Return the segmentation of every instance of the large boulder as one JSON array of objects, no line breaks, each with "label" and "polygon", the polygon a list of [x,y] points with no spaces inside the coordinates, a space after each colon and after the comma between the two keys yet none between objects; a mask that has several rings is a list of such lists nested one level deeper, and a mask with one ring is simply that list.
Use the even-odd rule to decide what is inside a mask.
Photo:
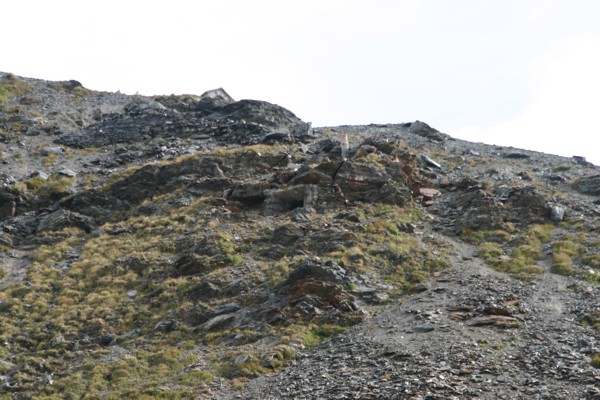
[{"label": "large boulder", "polygon": [[77,227],[88,233],[95,227],[95,223],[90,217],[66,210],[61,209],[43,217],[40,222],[37,228],[38,232],[61,230],[68,227]]},{"label": "large boulder", "polygon": [[355,297],[349,292],[348,287],[350,282],[346,270],[334,262],[330,261],[323,263],[317,260],[305,260],[296,266],[280,287],[280,293],[286,297],[291,307],[291,315],[296,317],[312,319],[323,314],[337,314],[344,320],[344,317],[339,314],[354,313],[360,309],[355,301]]},{"label": "large boulder", "polygon": [[541,223],[550,218],[551,208],[547,199],[532,186],[522,187],[509,187],[503,186],[490,190],[477,185],[471,186],[455,195],[448,204],[456,217],[455,226],[459,231],[472,230],[493,230],[506,228],[506,223],[510,222],[525,226],[534,223]]},{"label": "large boulder", "polygon": [[532,186],[520,188],[514,188],[509,191],[506,203],[507,207],[505,220],[508,222],[513,222],[525,225],[533,223],[541,223],[550,217],[551,209],[545,196],[540,193]]},{"label": "large boulder", "polygon": [[115,211],[121,211],[129,209],[132,206],[126,201],[116,198],[107,192],[91,190],[75,194],[63,200],[59,203],[61,207],[65,208],[71,211],[86,215],[98,220],[106,220],[113,216]]}]

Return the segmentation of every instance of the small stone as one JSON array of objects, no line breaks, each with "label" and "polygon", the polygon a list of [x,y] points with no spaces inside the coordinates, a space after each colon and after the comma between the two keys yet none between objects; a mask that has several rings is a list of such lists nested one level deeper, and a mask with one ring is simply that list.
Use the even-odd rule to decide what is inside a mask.
[{"label": "small stone", "polygon": [[52,339],[51,339],[50,343],[49,343],[51,347],[56,347],[63,343],[65,340],[65,339],[62,335],[58,335],[60,336],[55,337]]},{"label": "small stone", "polygon": [[496,381],[500,383],[506,383],[507,381],[507,380],[506,376],[502,375],[500,375],[496,377]]},{"label": "small stone", "polygon": [[137,293],[137,291],[135,290],[131,290],[127,292],[127,296],[131,298],[136,297]]},{"label": "small stone", "polygon": [[59,146],[49,146],[44,148],[43,147],[42,154],[46,156],[52,154],[62,154],[63,152],[63,148]]},{"label": "small stone", "polygon": [[414,224],[405,222],[403,223],[398,223],[396,224],[399,230],[406,233],[415,233],[416,229],[416,227]]},{"label": "small stone", "polygon": [[435,329],[432,323],[425,323],[423,324],[417,325],[412,328],[412,331],[416,333],[424,333],[433,331]]},{"label": "small stone", "polygon": [[423,197],[431,199],[440,195],[441,194],[440,191],[437,190],[432,188],[420,188],[419,191],[420,195],[424,196]]},{"label": "small stone", "polygon": [[167,332],[173,331],[177,326],[177,322],[171,319],[167,318],[160,320],[154,327],[155,330],[159,330]]},{"label": "small stone", "polygon": [[59,174],[62,175],[69,177],[73,177],[77,176],[77,173],[70,169],[66,168],[59,171]]},{"label": "small stone", "polygon": [[234,361],[234,365],[238,365],[251,361],[252,357],[250,355],[246,354],[241,354],[237,356]]},{"label": "small stone", "polygon": [[421,155],[421,159],[429,166],[433,167],[437,169],[442,169],[442,166],[437,162],[429,157],[425,155]]}]

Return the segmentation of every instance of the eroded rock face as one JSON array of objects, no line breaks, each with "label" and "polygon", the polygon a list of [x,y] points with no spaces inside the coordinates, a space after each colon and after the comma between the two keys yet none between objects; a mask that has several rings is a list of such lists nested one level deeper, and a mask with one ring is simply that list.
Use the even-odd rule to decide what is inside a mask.
[{"label": "eroded rock face", "polygon": [[499,212],[501,205],[498,201],[484,191],[478,188],[474,188],[458,195],[452,205],[455,209],[458,215],[456,221],[456,226],[459,231],[463,231],[467,229],[480,230],[490,230],[501,229],[504,225],[503,215]]},{"label": "eroded rock face", "polygon": [[115,212],[128,210],[132,207],[128,202],[118,199],[107,192],[90,190],[92,191],[80,192],[65,199],[60,202],[61,206],[67,209],[78,213],[83,214],[98,220],[108,220]]},{"label": "eroded rock face", "polygon": [[268,190],[264,192],[266,198],[265,203],[265,214],[270,215],[285,212],[301,207],[308,209],[314,209],[317,205],[319,198],[319,186],[315,185],[297,185],[282,189]]},{"label": "eroded rock face", "polygon": [[509,222],[525,224],[541,223],[547,220],[550,216],[551,211],[546,197],[530,186],[522,188],[515,188],[508,193],[508,197],[506,201],[508,208],[505,219]]},{"label": "eroded rock face", "polygon": [[61,209],[50,214],[42,218],[37,229],[38,232],[62,230],[67,227],[77,227],[82,229],[88,233],[94,228],[95,224],[93,220],[90,217],[66,210]]},{"label": "eroded rock face", "polygon": [[323,319],[327,320],[333,318],[339,322],[350,320],[357,317],[360,308],[356,303],[355,298],[349,291],[348,287],[350,280],[346,270],[334,262],[329,261],[324,263],[316,260],[305,260],[294,267],[288,278],[282,283],[280,291],[286,298],[290,307],[289,312],[291,317],[303,319]]},{"label": "eroded rock face", "polygon": [[391,178],[384,169],[374,165],[355,162],[346,162],[339,169],[335,177],[335,182],[341,189],[347,198],[351,201],[365,200],[371,197],[377,196],[379,191]]},{"label": "eroded rock face", "polygon": [[145,98],[136,98],[126,105],[122,113],[116,113],[106,116],[100,121],[85,128],[80,132],[62,135],[57,141],[62,144],[75,147],[95,147],[121,143],[130,143],[156,137],[180,137],[201,136],[215,138],[222,142],[248,145],[267,141],[294,141],[308,133],[311,126],[303,122],[292,113],[284,108],[264,101],[246,100],[235,102],[224,92],[213,91],[197,99],[192,96]]},{"label": "eroded rock face", "polygon": [[454,223],[458,233],[467,230],[489,230],[506,229],[506,223],[513,223],[523,226],[550,220],[551,216],[551,208],[546,197],[531,186],[513,188],[505,186],[501,186],[493,189],[485,188],[473,181],[469,182],[463,180],[456,185],[463,190],[448,198],[444,212],[454,217]]}]

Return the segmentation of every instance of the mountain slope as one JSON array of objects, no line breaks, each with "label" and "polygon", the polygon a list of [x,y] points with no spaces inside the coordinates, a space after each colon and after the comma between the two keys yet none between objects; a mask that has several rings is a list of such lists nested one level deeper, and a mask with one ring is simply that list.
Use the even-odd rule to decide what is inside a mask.
[{"label": "mountain slope", "polygon": [[[314,128],[280,106],[256,100],[235,101],[222,89],[194,95],[145,97],[89,91],[76,81],[49,82],[0,73],[0,243],[2,270],[0,285],[0,386],[15,398],[176,398],[283,397],[370,398],[389,398],[393,390],[398,398],[464,396],[487,398],[592,396],[599,384],[593,364],[599,364],[597,286],[600,281],[600,242],[598,238],[598,168],[579,157],[570,158],[459,141],[422,123]],[[367,382],[356,389],[353,382]]]}]

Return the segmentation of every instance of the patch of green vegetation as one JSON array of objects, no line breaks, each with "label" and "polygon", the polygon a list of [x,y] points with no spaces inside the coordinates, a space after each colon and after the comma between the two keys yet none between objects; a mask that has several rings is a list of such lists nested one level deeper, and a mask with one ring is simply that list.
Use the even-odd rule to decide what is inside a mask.
[{"label": "patch of green vegetation", "polygon": [[0,108],[11,99],[15,97],[22,96],[26,94],[32,90],[32,87],[28,83],[16,76],[12,74],[6,74],[0,81]]},{"label": "patch of green vegetation", "polygon": [[600,331],[600,310],[597,310],[587,315],[583,318],[582,322],[583,324],[591,327],[598,331]]},{"label": "patch of green vegetation", "polygon": [[557,241],[552,244],[552,264],[551,271],[560,275],[571,275],[574,273],[573,266],[573,262],[581,253],[581,247],[571,238],[566,238],[565,240]]},{"label": "patch of green vegetation", "polygon": [[147,350],[130,351],[121,356],[106,357],[98,361],[86,360],[79,367],[77,373],[57,379],[52,386],[47,386],[42,389],[44,395],[53,398],[102,398],[100,397],[131,399],[144,398],[177,399],[194,397],[197,391],[194,387],[200,383],[212,380],[212,376],[210,372],[193,368],[198,357],[186,354],[172,345],[150,346]]},{"label": "patch of green vegetation", "polygon": [[51,153],[47,155],[42,159],[42,165],[46,167],[50,167],[51,166],[55,163],[59,156],[60,155],[55,153]]},{"label": "patch of green vegetation", "polygon": [[591,365],[595,368],[600,368],[600,353],[596,353],[592,358]]},{"label": "patch of green vegetation", "polygon": [[241,353],[234,351],[230,351],[218,362],[214,364],[213,370],[216,375],[232,379],[232,385],[239,384],[243,386],[245,379],[254,377],[271,371],[280,369],[296,358],[296,352],[291,346],[284,344],[279,344],[262,353],[255,350],[249,350]]},{"label": "patch of green vegetation", "polygon": [[48,87],[52,88],[66,94],[69,94],[77,99],[81,99],[83,97],[91,95],[94,92],[82,86],[79,82],[75,81],[60,81],[58,82],[49,82]]},{"label": "patch of green vegetation", "polygon": [[282,281],[288,276],[289,272],[289,264],[286,259],[282,259],[275,263],[265,264],[264,268],[266,271],[269,286],[274,287]]},{"label": "patch of green vegetation", "polygon": [[568,171],[574,168],[576,166],[572,165],[561,165],[554,168],[553,167],[553,172],[563,172]]},{"label": "patch of green vegetation", "polygon": [[29,193],[35,196],[46,198],[50,198],[59,195],[63,195],[75,184],[75,178],[69,177],[51,177],[46,180],[38,176],[37,176],[13,185],[13,189],[21,193]]},{"label": "patch of green vegetation", "polygon": [[345,331],[346,327],[330,324],[310,324],[306,326],[296,325],[292,325],[284,329],[285,336],[283,337],[285,341],[289,341],[290,343],[297,342],[306,347],[313,347],[324,341]]},{"label": "patch of green vegetation", "polygon": [[594,269],[599,270],[600,270],[600,254],[595,252],[593,253],[589,252],[590,248],[584,248],[583,252],[585,253],[581,256],[581,260],[582,264],[586,265]]},{"label": "patch of green vegetation", "polygon": [[487,242],[503,243],[511,239],[511,235],[507,232],[502,230],[484,231],[478,231],[467,229],[462,233],[462,239],[466,242],[477,245]]},{"label": "patch of green vegetation", "polygon": [[532,225],[526,232],[513,234],[515,240],[510,243],[513,247],[509,247],[505,248],[497,242],[485,242],[481,244],[478,251],[478,255],[490,265],[499,271],[506,272],[523,280],[530,280],[544,271],[537,263],[543,258],[542,245],[551,239],[552,225]]},{"label": "patch of green vegetation", "polygon": [[503,247],[496,243],[486,242],[481,244],[478,250],[478,256],[494,266],[499,263],[501,257],[504,253]]},{"label": "patch of green vegetation", "polygon": [[413,234],[404,232],[400,224],[411,223],[418,223],[423,217],[421,212],[411,207],[397,207],[386,205],[373,205],[363,208],[365,223],[360,229],[355,229],[352,236],[347,237],[342,246],[326,254],[331,259],[345,266],[350,266],[364,272],[377,274],[390,285],[396,288],[390,294],[395,296],[409,293],[417,284],[421,283],[432,274],[448,267],[447,255],[449,251],[442,242],[432,239],[425,241],[421,241]]},{"label": "patch of green vegetation", "polygon": [[598,273],[592,270],[583,273],[582,278],[585,281],[591,284],[596,285],[600,285],[600,273]]}]

